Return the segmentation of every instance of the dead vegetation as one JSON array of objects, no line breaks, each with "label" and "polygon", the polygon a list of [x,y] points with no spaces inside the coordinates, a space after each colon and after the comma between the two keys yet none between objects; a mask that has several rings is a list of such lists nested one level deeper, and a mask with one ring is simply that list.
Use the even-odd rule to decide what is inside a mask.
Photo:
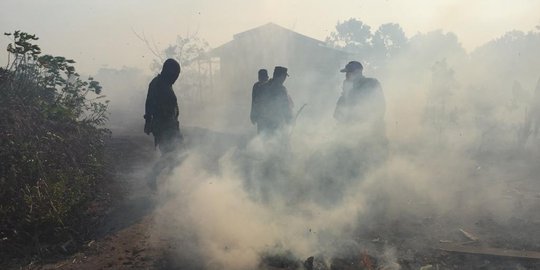
[{"label": "dead vegetation", "polygon": [[92,79],[84,80],[75,71],[73,60],[41,54],[40,48],[33,43],[38,37],[19,31],[5,35],[13,37],[13,43],[8,46],[10,61],[6,68],[0,68],[0,168],[0,238],[1,262],[9,258],[33,255],[46,255],[72,252],[91,230],[91,218],[99,208],[97,193],[106,173],[103,151],[104,142],[110,132],[101,127],[106,120],[106,102],[102,101],[100,84]]}]

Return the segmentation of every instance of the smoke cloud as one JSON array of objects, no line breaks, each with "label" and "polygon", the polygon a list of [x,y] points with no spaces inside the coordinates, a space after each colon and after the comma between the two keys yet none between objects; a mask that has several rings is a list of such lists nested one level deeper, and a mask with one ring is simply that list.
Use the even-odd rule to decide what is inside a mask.
[{"label": "smoke cloud", "polygon": [[[386,141],[371,136],[367,127],[361,123],[350,126],[338,125],[331,116],[340,91],[340,73],[330,74],[327,81],[335,85],[335,89],[288,89],[298,108],[304,103],[309,103],[297,120],[296,126],[275,136],[256,136],[253,128],[248,132],[224,129],[223,133],[201,129],[185,128],[189,147],[182,152],[182,162],[170,172],[160,175],[158,197],[159,203],[153,230],[153,239],[177,239],[172,256],[180,265],[206,269],[256,269],[264,257],[277,254],[303,260],[313,255],[329,264],[333,258],[355,256],[362,252],[374,257],[389,269],[399,269],[399,258],[407,258],[412,253],[428,250],[442,240],[458,241],[457,229],[464,228],[497,245],[518,248],[538,248],[539,234],[533,228],[540,223],[538,195],[540,191],[535,179],[539,154],[538,139],[525,128],[535,105],[539,60],[505,63],[496,59],[505,59],[508,37],[503,37],[468,55],[460,46],[456,37],[439,31],[413,36],[407,49],[393,58],[386,67],[376,70],[367,68],[364,73],[381,81],[386,100]],[[218,123],[238,114],[237,97],[222,93],[212,98],[216,105],[233,108],[230,113],[211,114],[212,102],[190,112],[190,123]],[[318,79],[308,75],[289,78],[285,85],[298,85]],[[520,59],[540,59],[539,51],[526,47]],[[539,43],[538,32],[520,35],[524,43]],[[236,119],[247,130],[247,112],[244,119]],[[314,97],[321,106],[309,105],[316,93],[323,95]],[[506,230],[513,226],[522,226],[522,231]],[[246,89],[244,99],[250,100],[250,89]]]}]

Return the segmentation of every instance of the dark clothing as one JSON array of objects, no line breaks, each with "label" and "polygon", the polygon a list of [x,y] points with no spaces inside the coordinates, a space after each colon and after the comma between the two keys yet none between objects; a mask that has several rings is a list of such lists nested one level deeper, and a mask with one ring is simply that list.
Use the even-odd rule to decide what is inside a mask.
[{"label": "dark clothing", "polygon": [[153,79],[149,85],[149,88],[145,106],[146,110],[145,115],[145,119],[172,119],[176,120],[179,114],[177,99],[171,85],[163,79],[161,75],[159,75]]},{"label": "dark clothing", "polygon": [[250,119],[253,124],[257,124],[258,121],[260,117],[261,109],[261,95],[262,89],[267,81],[258,81],[253,85],[252,92],[252,102],[250,115]]},{"label": "dark clothing", "polygon": [[361,173],[367,170],[373,166],[377,166],[385,160],[388,154],[388,142],[386,134],[384,118],[385,112],[385,100],[380,83],[375,79],[361,76],[352,82],[345,81],[342,94],[338,100],[334,116],[338,122],[342,123],[342,132],[351,132],[348,137],[357,142],[356,146],[351,150],[354,155],[348,150],[340,150],[335,154],[349,156],[354,159],[356,166],[349,175],[354,179]]},{"label": "dark clothing", "polygon": [[163,153],[167,153],[173,151],[178,143],[181,141],[182,136],[179,129],[179,121],[178,123],[179,110],[176,96],[173,90],[169,79],[162,75],[158,75],[150,83],[145,106],[146,111],[144,117],[148,123],[150,120],[151,128],[151,132],[153,133],[155,141],[155,145],[158,146]]},{"label": "dark clothing", "polygon": [[384,122],[385,106],[385,101],[380,84],[377,79],[361,77],[353,82],[351,86],[347,87],[345,81],[343,91],[338,101],[334,115],[335,119],[341,122],[354,122],[358,123],[375,122]]},{"label": "dark clothing", "polygon": [[276,83],[271,79],[260,88],[260,95],[258,95],[260,107],[259,115],[257,119],[258,131],[268,131],[272,132],[290,123],[293,117],[292,114],[293,103],[287,92],[286,86]]}]

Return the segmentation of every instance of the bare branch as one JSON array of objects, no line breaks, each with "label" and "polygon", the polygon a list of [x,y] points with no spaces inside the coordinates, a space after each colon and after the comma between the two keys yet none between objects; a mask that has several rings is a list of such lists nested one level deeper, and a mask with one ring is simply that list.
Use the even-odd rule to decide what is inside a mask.
[{"label": "bare branch", "polygon": [[157,46],[153,40],[151,45],[150,43],[146,37],[146,36],[143,31],[141,36],[140,34],[138,34],[132,27],[132,31],[137,38],[143,42],[144,42],[147,48],[154,56],[158,58],[162,61],[164,61],[163,57],[162,56],[159,52],[159,50]]}]

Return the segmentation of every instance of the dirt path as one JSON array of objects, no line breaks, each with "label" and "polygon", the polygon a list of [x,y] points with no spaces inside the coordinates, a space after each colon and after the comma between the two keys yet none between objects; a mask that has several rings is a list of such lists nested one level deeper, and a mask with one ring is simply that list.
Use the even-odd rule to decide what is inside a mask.
[{"label": "dirt path", "polygon": [[[102,224],[97,230],[95,240],[90,241],[76,254],[55,262],[25,266],[17,269],[148,269],[186,269],[186,262],[191,270],[202,266],[190,265],[189,258],[178,258],[178,247],[187,239],[168,239],[152,237],[152,228],[156,206],[155,194],[147,185],[149,172],[153,164],[159,157],[159,152],[154,150],[152,137],[143,135],[113,135],[108,147],[115,168],[112,187],[120,190],[113,192],[120,196],[108,211],[103,220]],[[184,131],[187,147],[202,145],[206,147],[211,147],[215,156],[207,156],[209,162],[216,161],[222,153],[230,147],[239,143],[245,138],[218,133],[196,128],[190,128]]]}]

